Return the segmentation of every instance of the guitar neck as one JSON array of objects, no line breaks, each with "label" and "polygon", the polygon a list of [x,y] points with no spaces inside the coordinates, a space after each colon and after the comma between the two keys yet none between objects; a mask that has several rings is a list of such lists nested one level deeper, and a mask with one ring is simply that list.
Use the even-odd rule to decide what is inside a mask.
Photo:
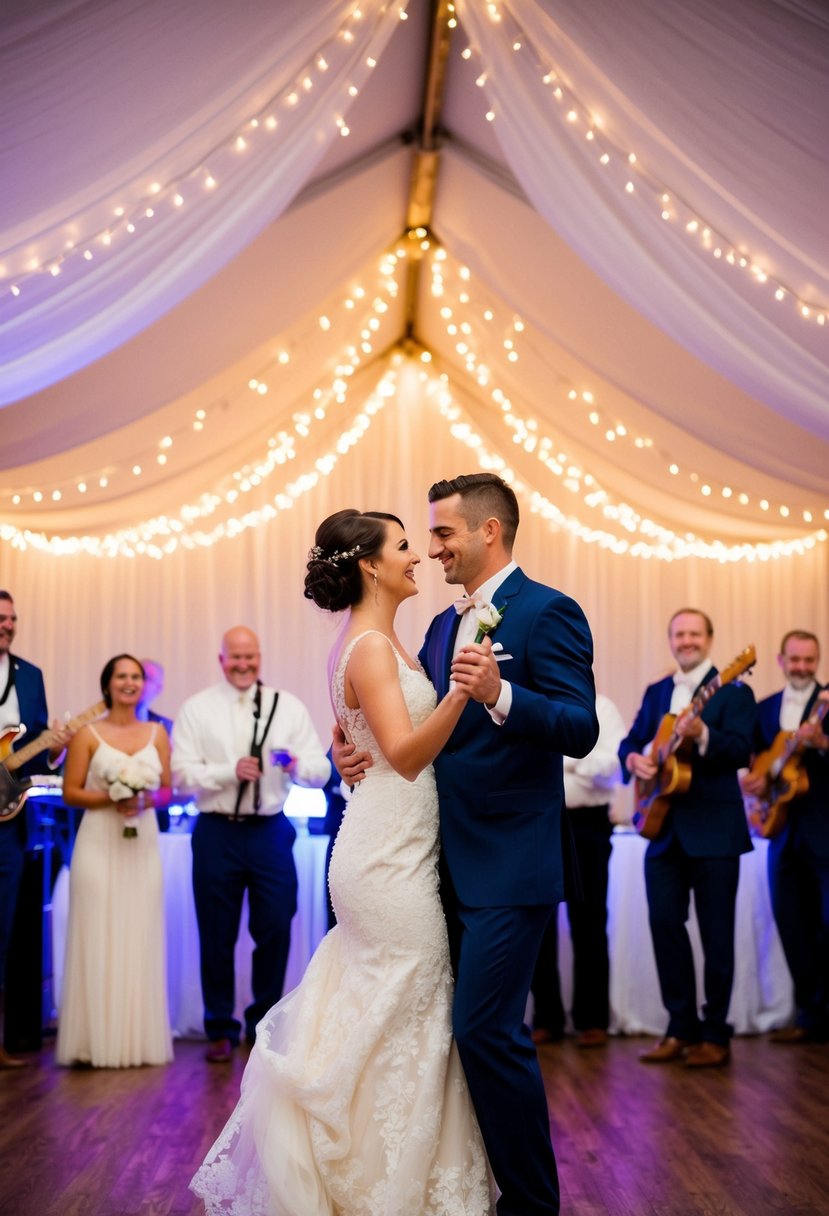
[{"label": "guitar neck", "polygon": [[[56,730],[50,728],[43,732],[23,747],[11,753],[4,761],[6,769],[11,772],[15,771],[37,755],[54,745],[60,739]],[[66,723],[66,728],[73,732],[77,731],[83,725],[98,718],[105,712],[106,706],[103,701],[99,701],[81,714]]]}]

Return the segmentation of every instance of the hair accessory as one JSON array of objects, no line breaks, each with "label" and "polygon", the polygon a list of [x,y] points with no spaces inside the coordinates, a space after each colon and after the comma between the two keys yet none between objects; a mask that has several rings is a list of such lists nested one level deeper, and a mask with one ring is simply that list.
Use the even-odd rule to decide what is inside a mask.
[{"label": "hair accessory", "polygon": [[360,552],[361,546],[357,545],[351,549],[346,551],[335,551],[329,556],[325,556],[320,546],[314,546],[311,550],[309,555],[311,560],[319,560],[335,566],[341,561],[351,558]]}]

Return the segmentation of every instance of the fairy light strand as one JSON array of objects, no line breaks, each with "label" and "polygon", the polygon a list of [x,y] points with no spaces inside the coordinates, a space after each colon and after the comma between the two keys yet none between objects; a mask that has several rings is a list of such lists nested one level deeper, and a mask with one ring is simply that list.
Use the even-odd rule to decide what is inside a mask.
[{"label": "fairy light strand", "polygon": [[[22,246],[0,251],[0,292],[4,288],[13,301],[25,301],[27,283],[34,279],[58,279],[71,264],[76,274],[116,252],[125,239],[141,233],[154,220],[173,217],[199,194],[214,191],[232,175],[238,161],[280,127],[288,113],[298,112],[321,78],[330,68],[338,43],[347,45],[354,41],[353,27],[363,20],[363,12],[354,5],[335,33],[308,58],[295,77],[239,122],[194,163],[164,181],[154,180],[142,186],[128,202],[124,199],[112,203],[110,221],[64,243],[60,249],[22,261]],[[344,138],[351,133],[343,115],[361,89],[351,80],[342,85],[342,96],[332,97],[333,123]],[[396,5],[400,21],[406,20],[406,0],[402,0]],[[368,54],[360,70],[371,70],[378,61]],[[83,217],[73,217],[73,231],[83,227]],[[384,4],[377,15],[383,17],[391,5]]]},{"label": "fairy light strand", "polygon": [[[679,236],[697,243],[698,248],[717,261],[741,271],[767,290],[777,302],[789,302],[799,318],[829,330],[829,304],[807,299],[763,266],[761,257],[752,254],[702,215],[670,185],[660,180],[642,161],[637,153],[608,131],[607,124],[592,113],[591,108],[583,102],[559,65],[547,59],[509,14],[505,19],[497,3],[487,3],[487,13],[493,24],[503,25],[502,36],[511,43],[513,53],[533,57],[533,68],[549,91],[552,108],[574,139],[585,139],[594,148],[598,165],[619,171],[620,189],[627,195],[646,199]],[[485,91],[490,73],[479,48],[469,45],[461,55],[467,62],[476,57],[480,60],[476,84]],[[484,117],[491,122],[497,120],[497,111],[490,106]]]}]

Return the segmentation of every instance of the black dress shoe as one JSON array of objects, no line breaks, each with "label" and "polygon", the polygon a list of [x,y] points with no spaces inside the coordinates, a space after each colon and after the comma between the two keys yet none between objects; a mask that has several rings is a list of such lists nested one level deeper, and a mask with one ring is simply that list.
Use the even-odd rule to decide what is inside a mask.
[{"label": "black dress shoe", "polygon": [[210,1042],[205,1052],[205,1061],[212,1063],[228,1063],[231,1061],[234,1045],[230,1039],[224,1038]]}]

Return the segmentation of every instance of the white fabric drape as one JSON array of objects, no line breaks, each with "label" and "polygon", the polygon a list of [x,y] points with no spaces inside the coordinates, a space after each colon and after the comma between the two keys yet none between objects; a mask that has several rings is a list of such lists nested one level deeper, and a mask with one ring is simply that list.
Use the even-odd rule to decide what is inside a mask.
[{"label": "white fabric drape", "polygon": [[[477,55],[474,70],[485,73],[484,88],[495,115],[494,128],[511,169],[539,213],[625,299],[690,351],[760,400],[825,437],[829,432],[825,352],[828,329],[803,318],[790,298],[779,302],[770,287],[707,251],[684,230],[694,216],[733,244],[714,237],[710,245],[742,254],[805,301],[825,308],[829,302],[829,233],[818,201],[829,194],[829,150],[822,127],[829,94],[829,15],[824,4],[737,0],[724,6],[714,0],[639,0],[634,4],[501,0],[494,6],[459,0],[458,13]],[[661,218],[663,190],[678,215],[668,223]],[[590,114],[603,116],[594,140],[585,139]],[[607,166],[598,159],[610,140],[614,144]],[[569,123],[564,116],[572,107],[578,119]],[[636,165],[627,163],[627,152],[636,152]]]},{"label": "white fabric drape", "polygon": [[4,21],[0,53],[0,176],[4,182],[0,209],[0,406],[24,397],[68,375],[140,332],[213,275],[286,208],[338,134],[355,90],[359,90],[399,20],[400,3],[366,0],[359,7],[337,0],[308,4],[303,0],[259,0],[243,5],[205,4],[199,0],[151,0],[114,6],[106,0],[62,0]]}]

